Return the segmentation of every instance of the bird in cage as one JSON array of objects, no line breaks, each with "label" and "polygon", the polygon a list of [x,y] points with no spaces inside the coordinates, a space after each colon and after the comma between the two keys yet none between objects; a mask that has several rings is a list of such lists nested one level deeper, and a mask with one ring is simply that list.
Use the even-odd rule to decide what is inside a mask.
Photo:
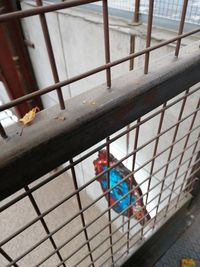
[{"label": "bird in cage", "polygon": [[[151,219],[151,218],[144,205],[142,196],[143,196],[142,192],[132,174],[130,177],[130,170],[125,167],[123,163],[119,163],[118,165],[110,169],[109,174],[106,172],[98,177],[97,180],[100,184],[104,193],[110,188],[110,193],[105,195],[106,198],[109,203],[114,211],[118,213],[122,213],[123,216],[129,217],[133,217],[140,222],[141,225],[143,225]],[[108,167],[107,161],[108,159],[106,150],[100,150],[98,153],[98,158],[93,161],[94,166],[96,175],[97,175],[106,170]],[[113,155],[109,153],[109,165],[110,167],[118,162],[118,161]],[[108,184],[108,179],[109,181],[109,187]],[[124,178],[128,176],[125,180]]]}]

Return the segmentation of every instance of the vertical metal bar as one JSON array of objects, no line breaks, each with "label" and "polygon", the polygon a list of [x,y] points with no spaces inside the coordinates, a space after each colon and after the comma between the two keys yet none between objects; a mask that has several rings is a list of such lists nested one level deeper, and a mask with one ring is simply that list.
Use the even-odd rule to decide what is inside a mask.
[{"label": "vertical metal bar", "polygon": [[[53,76],[55,83],[59,82],[59,78],[57,69],[54,55],[52,46],[49,32],[46,19],[45,14],[41,14],[39,15],[41,24],[44,37],[45,42],[47,49],[49,59]],[[60,107],[61,109],[65,109],[65,105],[63,97],[61,88],[59,88],[58,90],[57,88],[57,93],[59,101]],[[42,6],[42,0],[36,0],[36,2],[38,6]]]},{"label": "vertical metal bar", "polygon": [[130,124],[128,124],[127,127],[128,133],[127,131],[126,138],[126,154],[127,156],[129,152],[130,140],[130,130],[129,132],[130,128]]},{"label": "vertical metal bar", "polygon": [[[153,153],[153,159],[151,163],[150,174],[150,176],[147,189],[147,193],[146,197],[145,206],[147,206],[149,193],[151,184],[151,180],[153,172],[155,161],[155,157],[157,152],[159,141],[159,137],[157,137],[156,140]],[[158,129],[157,134],[158,136],[161,132],[162,127],[165,113],[165,110],[163,110],[160,117],[160,118]],[[166,107],[167,103],[164,103],[163,105],[163,109]],[[143,231],[144,230],[142,227],[142,234],[144,234]]]},{"label": "vertical metal bar", "polygon": [[[190,165],[191,167],[192,157],[189,161],[187,168],[187,170],[183,179],[183,181],[180,187],[179,195],[177,199],[177,201],[175,207],[177,208],[178,203],[180,198],[180,195],[183,190],[184,183],[186,182],[187,176],[187,175],[189,171]],[[192,155],[195,154],[199,141],[198,139],[197,140],[194,146],[192,153]],[[187,182],[187,184],[191,182],[191,178],[190,181]],[[200,136],[199,134],[198,138],[199,138]],[[191,172],[193,172],[192,170]],[[189,191],[188,189],[187,191]]]},{"label": "vertical metal bar", "polygon": [[[130,54],[131,54],[135,52],[135,35],[132,35],[131,33],[130,40]],[[130,139],[130,131],[128,131],[126,137],[126,154],[128,154]],[[130,62],[129,69],[130,71],[134,69],[134,58],[132,58],[131,60],[130,58]],[[130,123],[127,127],[127,130],[131,129],[130,128]],[[123,217],[123,224],[124,222],[124,215]],[[123,229],[124,231],[124,227],[123,225]],[[128,244],[127,245],[128,247]]]},{"label": "vertical metal bar", "polygon": [[[149,5],[148,20],[147,29],[146,44],[146,48],[150,47],[151,41],[152,26],[153,20],[153,14],[154,4],[154,0],[149,0]],[[147,74],[148,72],[149,64],[149,60],[150,52],[146,52],[145,55],[144,72],[144,74]]]},{"label": "vertical metal bar", "polygon": [[140,4],[140,0],[135,0],[134,15],[133,22],[138,23],[139,21],[139,16]]},{"label": "vertical metal bar", "polygon": [[[15,62],[13,60],[13,54],[9,46],[9,44],[7,40],[6,32],[6,28],[1,25],[0,26],[0,52],[1,50],[0,57],[0,80],[3,81],[6,90],[8,94],[11,99],[17,99],[23,96],[24,96],[24,89],[20,80],[19,74],[17,70]],[[25,115],[29,110],[29,106],[27,102],[24,102],[20,104],[17,104],[15,108],[17,112],[17,113],[20,117]]]},{"label": "vertical metal bar", "polygon": [[[105,57],[106,63],[110,63],[110,46],[109,29],[108,12],[108,5],[107,0],[103,0],[102,2],[103,6],[103,17],[104,33],[104,37],[105,53]],[[106,73],[107,85],[109,89],[111,86],[111,69],[109,68],[106,69]]]},{"label": "vertical metal bar", "polygon": [[[189,91],[189,89],[187,89],[185,93],[185,95],[186,97],[183,99],[182,104],[178,118],[178,120],[179,122],[181,120],[185,106],[187,100],[187,95]],[[172,143],[174,143],[176,139],[178,131],[180,124],[180,122],[177,123],[176,125],[172,141]],[[172,153],[174,148],[175,147],[171,146],[168,157],[167,162],[169,162],[171,158]],[[165,169],[164,176],[164,178],[167,174],[169,166],[169,164],[167,164]]]},{"label": "vertical metal bar", "polygon": [[[188,0],[184,0],[183,7],[182,11],[181,18],[180,22],[179,27],[178,35],[181,35],[183,32],[185,20],[187,9],[188,4]],[[175,52],[175,56],[178,57],[181,43],[181,39],[178,39],[177,42]]]},{"label": "vertical metal bar", "polygon": [[[131,34],[130,39],[130,54],[136,53],[135,52],[135,35]],[[130,131],[128,131],[126,135],[126,154],[128,155],[129,146],[130,140]],[[131,58],[130,60],[129,69],[130,71],[134,69],[134,58]],[[127,247],[129,250],[129,236],[127,236]],[[123,232],[124,230],[124,221],[125,219],[123,215],[123,217]],[[131,129],[130,128],[130,124],[128,125],[127,126],[127,130]],[[128,230],[130,227],[130,222],[128,219],[128,228],[129,226]],[[132,185],[131,183],[129,190],[131,190],[132,186]],[[128,211],[129,213],[130,216],[130,211]],[[132,179],[131,182],[132,184]],[[137,132],[137,129],[136,130]]]},{"label": "vertical metal bar", "polygon": [[[127,156],[129,152],[130,140],[130,130],[129,132],[130,128],[130,124],[128,124],[127,127],[128,133],[127,131],[126,138],[126,154]],[[125,220],[125,216],[123,214],[122,216],[122,221],[123,227],[122,225],[122,230],[124,233],[124,229],[125,223],[124,225]],[[128,162],[128,159],[127,160]]]},{"label": "vertical metal bar", "polygon": [[[24,37],[21,24],[20,25],[20,20],[12,20],[7,23],[5,23],[5,27],[7,35],[9,35],[8,42],[12,52],[13,57],[17,57],[19,59],[15,62],[17,70],[24,93],[27,94],[38,90],[38,86],[35,78],[27,47],[25,44]],[[3,3],[5,7],[5,13],[10,13],[16,11],[18,11],[17,6],[17,1],[9,0],[4,0]],[[28,102],[30,109],[36,106],[38,106],[42,111],[43,107],[42,102],[40,97],[38,97]],[[10,90],[12,89],[11,87]]]},{"label": "vertical metal bar", "polygon": [[[80,215],[82,223],[82,225],[84,229],[84,233],[87,244],[88,250],[90,254],[91,264],[91,266],[95,267],[94,266],[94,261],[93,256],[91,251],[91,247],[90,245],[87,231],[86,226],[84,215],[82,211],[82,205],[80,195],[79,191],[78,193],[77,191],[76,195],[78,206],[80,211]],[[78,190],[78,185],[76,175],[75,169],[73,165],[73,159],[71,159],[70,162],[70,164],[72,164],[71,170],[74,186],[75,190]]]},{"label": "vertical metal bar", "polygon": [[[156,214],[155,216],[153,228],[154,228],[156,223],[158,210],[159,208],[160,203],[165,182],[165,180],[164,178],[161,185],[160,196],[159,194],[158,204],[156,210]],[[184,109],[186,103],[187,97],[187,95],[189,91],[189,89],[187,89],[185,93],[185,97],[182,102],[182,104],[178,118],[178,122],[179,121],[180,121],[181,120]],[[173,150],[173,146],[171,146],[168,157],[167,162],[167,163],[164,173],[163,177],[166,177],[168,170],[169,165],[169,161],[170,161]],[[177,123],[176,125],[172,141],[173,144],[175,142],[179,127],[180,123],[180,122]]]},{"label": "vertical metal bar", "polygon": [[[161,132],[162,127],[164,118],[165,110],[163,110],[161,114],[158,128],[157,132],[157,136],[158,136],[155,141],[155,144],[153,154],[153,159],[151,163],[150,172],[150,176],[152,176],[155,162],[155,157],[157,152],[159,141],[159,136]],[[148,201],[149,192],[151,184],[151,179],[150,177],[148,184],[147,190],[147,194],[145,203],[145,207],[147,205]],[[163,109],[165,109],[165,108],[167,104],[168,103],[164,103],[163,105]]]},{"label": "vertical metal bar", "polygon": [[9,138],[8,137],[4,128],[1,123],[0,121],[0,134],[3,139]]},{"label": "vertical metal bar", "polygon": [[[130,212],[130,208],[128,211],[128,224],[127,241],[127,254],[129,253],[130,243],[130,219],[131,215]],[[136,129],[135,133],[134,146],[133,150],[134,152],[137,148],[138,144],[139,134],[140,127],[139,125]],[[130,190],[132,190],[133,186],[133,181],[134,177],[132,175],[131,177],[130,182],[129,191],[131,191],[130,195],[129,207],[131,205],[132,201],[132,196],[133,192]],[[135,167],[136,159],[136,151],[133,155],[132,167],[132,171],[134,171]],[[140,123],[140,119],[141,121],[140,117],[137,121],[137,124]]]},{"label": "vertical metal bar", "polygon": [[[10,262],[12,262],[13,261],[11,257],[4,251],[2,247],[0,247],[0,253]],[[15,263],[12,265],[15,267],[19,267],[19,265]]]},{"label": "vertical metal bar", "polygon": [[[130,39],[130,54],[136,53],[135,52],[135,35],[131,34]],[[134,69],[134,58],[131,58],[130,61],[129,69],[130,71]]]},{"label": "vertical metal bar", "polygon": [[[171,199],[175,185],[176,181],[176,179],[179,173],[180,167],[178,167],[175,174],[174,180],[173,182],[171,191],[168,202],[165,214],[167,214],[169,207]],[[198,111],[196,109],[196,111],[193,116],[189,130],[190,131],[192,130],[197,114]],[[189,132],[186,138],[183,149],[184,150],[186,149],[190,136],[190,132]],[[179,166],[181,165],[184,155],[184,151],[181,155],[178,165]],[[197,109],[199,108],[200,104],[200,98],[199,100],[196,108]]]},{"label": "vertical metal bar", "polygon": [[[27,193],[28,196],[38,216],[41,216],[41,212],[33,196],[29,191],[30,190],[28,186],[25,186],[24,188]],[[50,233],[49,229],[43,217],[41,217],[40,220],[46,233],[47,233],[48,236]],[[52,236],[49,236],[50,241],[54,249],[57,250],[57,247],[55,242]],[[56,251],[56,253],[58,257],[61,262],[63,261],[63,259],[59,251]],[[63,267],[66,267],[65,263],[62,263]]]},{"label": "vertical metal bar", "polygon": [[[194,175],[192,175],[188,181],[186,187],[189,183],[190,185],[188,188],[189,193],[191,191],[192,191],[194,184],[194,179],[197,174],[196,170],[199,169],[200,164],[199,160],[198,162],[194,164],[192,168],[191,173],[194,173]],[[200,151],[199,151],[196,157],[196,158],[195,162],[200,159]],[[198,140],[197,144],[198,146],[198,142],[199,142]],[[199,136],[200,138],[200,133]],[[199,179],[199,176],[198,177]]]},{"label": "vertical metal bar", "polygon": [[[114,266],[113,249],[112,231],[112,227],[111,222],[112,218],[111,217],[111,212],[110,208],[111,204],[110,197],[110,171],[108,171],[107,174],[107,190],[109,190],[108,195],[108,208],[109,208],[108,212],[109,228],[110,242],[111,258],[112,262],[112,266]],[[107,168],[111,167],[110,166],[110,144],[109,146],[110,137],[107,137],[106,141],[107,143],[106,147],[107,153]]]}]

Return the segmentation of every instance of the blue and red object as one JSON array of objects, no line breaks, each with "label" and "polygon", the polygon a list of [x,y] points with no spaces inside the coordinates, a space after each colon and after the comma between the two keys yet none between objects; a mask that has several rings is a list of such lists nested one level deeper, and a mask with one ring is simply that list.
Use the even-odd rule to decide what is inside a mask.
[{"label": "blue and red object", "polygon": [[[133,176],[132,175],[123,181],[122,180],[130,174],[130,170],[125,167],[122,163],[120,163],[109,171],[109,176],[107,172],[98,177],[97,182],[98,180],[104,193],[110,188],[110,193],[105,195],[106,198],[110,205],[113,205],[113,210],[118,213],[122,213],[123,216],[129,217],[133,216],[137,220],[139,220],[141,225],[144,225],[147,221],[151,219],[151,218],[146,209],[144,205],[142,196],[142,192]],[[96,175],[97,175],[106,170],[108,167],[107,161],[108,159],[106,150],[102,150],[98,152],[98,158],[93,161],[94,166]],[[111,154],[109,154],[109,167],[115,164],[119,161]],[[131,193],[130,190],[134,190]],[[108,179],[109,181],[109,187],[108,184]],[[115,186],[118,182],[119,184]]]}]

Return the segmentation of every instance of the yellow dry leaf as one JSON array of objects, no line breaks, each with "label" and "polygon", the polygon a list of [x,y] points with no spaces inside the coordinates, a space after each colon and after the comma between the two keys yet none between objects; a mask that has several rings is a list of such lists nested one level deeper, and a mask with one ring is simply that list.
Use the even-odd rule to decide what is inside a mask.
[{"label": "yellow dry leaf", "polygon": [[36,112],[41,110],[37,107],[34,108],[24,115],[24,117],[19,120],[21,122],[25,125],[33,121],[36,115]]},{"label": "yellow dry leaf", "polygon": [[197,265],[196,266],[196,261],[192,259],[188,258],[184,258],[186,259],[182,259],[181,263],[181,267],[196,267]]}]

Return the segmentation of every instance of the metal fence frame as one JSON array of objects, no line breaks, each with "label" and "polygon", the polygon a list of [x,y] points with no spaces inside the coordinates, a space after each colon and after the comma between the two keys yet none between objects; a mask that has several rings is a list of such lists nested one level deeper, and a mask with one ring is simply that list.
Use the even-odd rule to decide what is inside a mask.
[{"label": "metal fence frame", "polygon": [[[61,111],[56,106],[47,112],[50,118],[45,119],[46,110],[38,114],[38,120],[30,130],[28,127],[22,138],[16,135],[11,135],[15,126],[10,129],[5,129],[0,125],[1,136],[5,140],[1,143],[0,168],[1,173],[0,182],[0,199],[4,199],[24,187],[25,192],[2,205],[0,211],[2,212],[22,199],[28,197],[37,214],[35,218],[0,243],[1,248],[0,253],[10,262],[7,266],[19,266],[18,261],[29,253],[40,244],[49,238],[54,250],[40,262],[37,266],[56,253],[60,261],[59,266],[65,266],[67,259],[62,257],[60,250],[76,236],[83,232],[86,240],[73,254],[80,250],[81,246],[87,246],[89,253],[83,257],[90,257],[91,262],[89,266],[96,266],[97,258],[93,259],[93,250],[89,244],[92,238],[88,236],[88,227],[106,213],[108,217],[109,245],[110,254],[100,266],[104,266],[105,262],[111,259],[111,266],[115,266],[122,256],[128,253],[138,240],[131,244],[138,233],[131,235],[131,229],[141,222],[146,215],[133,226],[130,226],[130,218],[121,224],[120,228],[127,224],[129,229],[123,235],[128,237],[125,244],[126,250],[117,259],[115,255],[122,247],[113,252],[114,243],[113,238],[112,223],[125,212],[124,210],[113,219],[111,215],[111,210],[120,200],[133,193],[141,184],[132,188],[116,202],[112,204],[108,200],[108,207],[94,220],[86,225],[84,211],[103,197],[110,194],[113,187],[108,186],[107,190],[93,202],[86,207],[82,207],[80,192],[101,176],[106,174],[109,183],[110,171],[128,158],[133,157],[133,167],[130,173],[121,180],[117,185],[133,176],[138,170],[134,165],[136,153],[150,143],[155,141],[153,155],[146,164],[151,163],[150,175],[146,180],[148,184],[148,191],[139,198],[146,196],[145,207],[149,203],[148,195],[152,188],[150,188],[151,178],[155,175],[154,166],[154,161],[158,156],[157,147],[160,136],[170,129],[161,132],[163,118],[165,111],[179,101],[181,105],[177,122],[170,127],[175,128],[171,144],[165,149],[169,151],[167,162],[161,167],[165,169],[164,178],[160,181],[161,189],[157,196],[159,203],[155,206],[156,216],[152,219],[153,224],[150,230],[154,229],[171,211],[179,209],[179,201],[185,198],[185,191],[190,192],[195,181],[190,179],[199,171],[199,159],[197,158],[199,137],[188,147],[188,141],[192,132],[198,130],[199,126],[194,127],[194,121],[199,110],[200,100],[189,116],[183,117],[183,113],[187,97],[195,92],[199,92],[199,88],[191,90],[188,89],[200,81],[199,76],[200,56],[197,44],[182,54],[181,59],[174,61],[172,55],[169,55],[165,62],[166,66],[155,72],[148,74],[150,53],[154,50],[176,41],[175,57],[178,58],[180,49],[181,39],[199,32],[200,27],[188,33],[183,33],[187,4],[186,0],[184,2],[181,19],[177,36],[152,47],[151,38],[154,1],[149,0],[149,8],[146,44],[146,49],[131,54],[114,62],[110,62],[109,30],[107,1],[103,0],[103,11],[105,54],[105,64],[64,81],[59,81],[55,60],[47,25],[45,13],[93,2],[88,0],[71,0],[61,3],[43,6],[41,0],[36,0],[37,7],[26,10],[0,15],[0,23],[35,15],[40,17],[41,25],[45,39],[54,80],[54,84],[0,106],[0,111],[16,106],[23,102],[55,90],[57,90]],[[107,168],[88,182],[83,186],[78,186],[75,169],[76,165],[103,148],[110,154],[110,145],[120,137],[126,135],[131,131],[136,131],[136,135],[133,150],[124,157],[111,166],[109,155],[107,159]],[[42,213],[32,193],[67,170],[71,170],[74,186],[74,191],[64,199]],[[71,108],[65,109],[65,103],[61,93],[63,86],[84,78],[101,71],[106,71],[106,84],[85,94],[85,98],[93,96],[97,107],[84,107],[78,104],[82,101],[82,95],[69,100],[68,104]],[[33,246],[13,260],[6,252],[3,246],[37,221],[41,222],[47,235]],[[54,231],[50,231],[44,217],[63,203],[69,200],[72,196],[76,197],[79,210],[75,215]],[[111,68],[119,64],[142,55],[145,55],[144,70],[144,75],[134,77],[132,73],[116,80],[111,80]],[[168,202],[160,217],[159,206],[164,200],[160,197],[165,189],[164,184],[167,177],[169,164],[173,160],[172,153],[175,144],[185,138],[183,150],[175,157],[180,157],[171,186],[171,193],[167,196]],[[137,142],[140,126],[160,113],[160,120],[157,135],[139,148]],[[54,234],[61,229],[77,216],[81,217],[82,227],[74,236],[67,240],[61,246],[57,246],[53,238]],[[66,161],[68,165],[50,176],[45,180],[30,188],[29,184]],[[180,124],[188,118],[192,118],[188,132],[177,140],[177,134]],[[86,154],[75,160],[73,158],[105,138],[107,138],[105,142]],[[70,119],[54,126],[52,122],[59,112]],[[136,120],[135,126],[130,126],[124,131],[113,138],[109,136]],[[193,146],[192,154],[185,163],[183,159],[185,151]],[[141,117],[161,105],[163,105],[159,110],[143,120]],[[184,91],[186,93],[170,104],[166,102]],[[188,164],[187,170],[180,174],[179,169],[184,164]],[[146,233],[145,226],[138,231],[142,233],[138,239],[143,238]],[[184,174],[183,182],[176,188],[176,181]],[[172,194],[179,189],[175,203],[172,200]],[[57,152],[46,157],[48,149]],[[114,87],[112,101],[110,97],[110,91]],[[134,204],[130,203],[127,210]],[[23,166],[30,166],[24,170]],[[97,257],[103,257],[104,253]]]},{"label": "metal fence frame", "polygon": [[[125,8],[123,4],[113,4],[109,5],[109,9],[110,15],[121,17],[128,20],[133,23],[134,26],[138,25],[136,24],[147,23],[148,21],[148,12],[145,12],[142,10],[145,6],[148,11],[148,3],[144,1],[140,0],[136,0],[131,7],[131,3],[127,4],[129,5],[129,10]],[[177,21],[178,22],[180,18],[180,17],[176,18],[176,19],[171,16],[171,12],[168,16],[166,14],[162,14],[162,12],[164,13],[168,6],[172,5],[174,9],[179,8],[179,17],[181,14],[181,12],[180,12],[182,4],[175,3],[175,1],[171,3],[167,2],[169,1],[164,1],[163,4],[165,6],[161,9],[157,8],[156,14],[154,14],[154,18],[153,22],[154,26],[162,27],[168,29],[175,30],[176,32],[178,25]],[[194,29],[195,25],[199,25],[199,21],[195,23],[193,19],[192,21],[192,16],[191,11],[190,13],[187,17],[185,22],[185,26],[184,26],[186,31],[190,31]],[[101,8],[99,5],[95,4],[89,4],[84,7],[84,8],[92,10],[97,12],[101,12]],[[192,9],[193,5],[193,1],[188,1],[187,6],[188,4],[188,8]]]}]

